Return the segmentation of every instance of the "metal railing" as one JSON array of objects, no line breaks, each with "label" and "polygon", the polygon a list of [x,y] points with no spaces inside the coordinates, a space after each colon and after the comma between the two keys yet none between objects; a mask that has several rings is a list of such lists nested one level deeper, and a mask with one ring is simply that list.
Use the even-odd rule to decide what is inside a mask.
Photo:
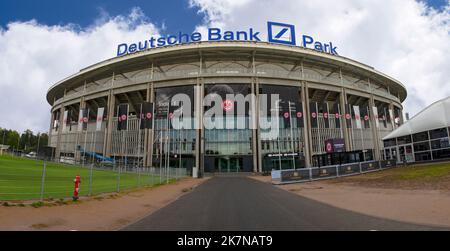
[{"label": "metal railing", "polygon": [[381,161],[370,161],[344,164],[340,165],[334,165],[319,167],[305,168],[299,169],[277,170],[272,170],[272,183],[277,184],[285,184],[305,182],[328,179],[362,174],[365,173],[378,171],[398,166],[395,160],[383,160]]}]

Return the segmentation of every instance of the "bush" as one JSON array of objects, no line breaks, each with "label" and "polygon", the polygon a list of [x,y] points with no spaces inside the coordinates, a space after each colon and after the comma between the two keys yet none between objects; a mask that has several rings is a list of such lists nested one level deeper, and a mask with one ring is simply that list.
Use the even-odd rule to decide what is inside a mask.
[{"label": "bush", "polygon": [[39,202],[33,202],[31,205],[32,207],[37,208],[44,206],[44,203],[41,201],[37,201]]}]

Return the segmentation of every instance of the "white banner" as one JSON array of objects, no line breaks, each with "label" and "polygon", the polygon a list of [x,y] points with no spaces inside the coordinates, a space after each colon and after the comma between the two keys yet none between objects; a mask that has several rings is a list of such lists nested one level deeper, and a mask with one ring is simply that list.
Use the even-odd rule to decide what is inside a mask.
[{"label": "white banner", "polygon": [[377,107],[374,106],[373,109],[373,114],[375,119],[376,127],[377,128],[379,128],[379,122],[378,111]]},{"label": "white banner", "polygon": [[104,108],[102,107],[100,108],[98,108],[96,123],[96,131],[100,131],[102,126],[104,112]]},{"label": "white banner", "polygon": [[68,111],[69,110],[66,110],[65,112],[64,110],[63,120],[62,131],[65,132],[67,128]]},{"label": "white banner", "polygon": [[394,127],[394,119],[393,110],[391,109],[389,109],[389,115],[390,121],[393,127]]},{"label": "white banner", "polygon": [[78,132],[82,131],[83,123],[83,109],[80,109],[79,113],[78,124]]},{"label": "white banner", "polygon": [[361,123],[360,111],[359,106],[353,106],[353,108],[355,116],[355,120],[356,128],[360,129],[362,128]]}]

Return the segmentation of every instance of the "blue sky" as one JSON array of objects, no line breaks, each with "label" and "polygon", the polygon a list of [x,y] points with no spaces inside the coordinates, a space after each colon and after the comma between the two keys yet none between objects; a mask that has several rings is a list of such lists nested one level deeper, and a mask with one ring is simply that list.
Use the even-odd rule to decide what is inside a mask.
[{"label": "blue sky", "polygon": [[194,30],[195,26],[201,23],[203,15],[198,13],[198,7],[189,7],[189,2],[186,0],[125,0],[111,0],[107,1],[93,0],[75,0],[71,1],[63,0],[0,0],[0,25],[4,27],[10,22],[15,21],[27,21],[35,18],[39,23],[47,25],[65,25],[70,23],[78,25],[82,28],[92,25],[99,16],[103,13],[107,13],[111,16],[123,15],[129,13],[133,7],[140,7],[151,22],[160,27],[164,24],[166,28],[165,32],[170,33],[175,33],[179,31],[189,31]]},{"label": "blue sky", "polygon": [[[17,21],[27,21],[35,18],[39,23],[49,25],[64,25],[70,23],[76,24],[83,28],[93,24],[102,12],[106,12],[111,16],[115,16],[128,13],[132,7],[140,7],[149,18],[151,22],[159,26],[164,23],[168,33],[174,33],[180,31],[189,31],[194,29],[196,25],[200,24],[203,18],[203,14],[198,14],[198,7],[189,7],[188,0],[118,0],[110,0],[106,1],[94,0],[77,0],[71,1],[65,0],[0,0],[0,25],[4,27],[10,22]],[[445,5],[447,0],[423,0],[430,6],[439,9]]]}]

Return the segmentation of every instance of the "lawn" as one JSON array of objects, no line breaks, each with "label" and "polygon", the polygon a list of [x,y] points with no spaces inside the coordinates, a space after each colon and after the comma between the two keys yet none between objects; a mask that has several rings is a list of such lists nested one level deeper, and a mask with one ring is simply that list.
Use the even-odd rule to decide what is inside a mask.
[{"label": "lawn", "polygon": [[[22,200],[39,199],[41,194],[41,184],[43,168],[43,161],[4,155],[0,157],[0,200]],[[44,198],[54,198],[54,199],[71,197],[73,195],[74,185],[73,180],[77,174],[81,176],[81,183],[80,196],[88,195],[89,176],[90,172],[89,168],[82,168],[77,166],[46,162],[46,170],[44,192]],[[110,170],[104,170],[94,169],[92,179],[92,194],[117,191],[118,173]],[[132,188],[138,187],[139,183],[139,175],[135,173],[121,173],[120,178],[120,191]],[[148,174],[150,173],[142,173],[140,179],[140,185],[144,185],[149,186],[158,184],[160,180],[159,176]]]},{"label": "lawn", "polygon": [[329,182],[340,183],[346,183],[363,186],[385,188],[423,189],[437,189],[441,190],[450,189],[450,162],[445,163],[434,163],[418,165],[413,165],[405,167],[399,167],[371,173],[349,177],[341,178]]}]

